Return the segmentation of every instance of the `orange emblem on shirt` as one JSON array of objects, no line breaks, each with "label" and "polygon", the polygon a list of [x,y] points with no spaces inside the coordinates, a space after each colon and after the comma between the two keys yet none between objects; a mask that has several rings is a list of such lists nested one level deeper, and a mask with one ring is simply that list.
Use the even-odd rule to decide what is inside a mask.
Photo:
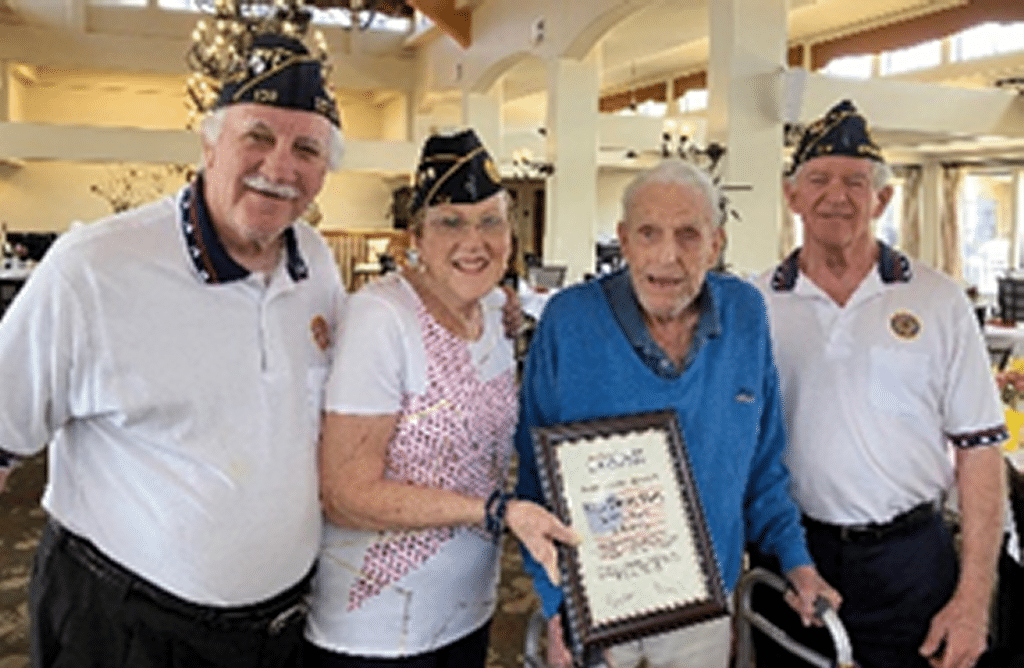
[{"label": "orange emblem on shirt", "polygon": [[330,328],[325,318],[321,315],[317,315],[310,321],[310,328],[313,339],[320,349],[326,351],[330,345]]}]

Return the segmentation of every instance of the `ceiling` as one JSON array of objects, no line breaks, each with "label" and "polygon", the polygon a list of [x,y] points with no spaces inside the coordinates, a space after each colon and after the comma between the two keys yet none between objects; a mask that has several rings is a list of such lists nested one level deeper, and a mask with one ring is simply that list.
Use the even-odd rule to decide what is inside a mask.
[{"label": "ceiling", "polygon": [[[708,4],[700,0],[659,0],[636,12],[607,33],[600,45],[602,65],[602,91],[607,94],[654,83],[705,69],[708,58]],[[790,44],[801,43],[810,44],[840,37],[965,4],[967,0],[790,0],[788,31]],[[513,96],[535,91],[537,87],[528,82],[544,81],[542,61],[532,60],[524,63],[506,82],[506,92],[513,91]],[[986,73],[973,70],[964,73],[953,85],[990,85],[992,80]]]},{"label": "ceiling", "polygon": [[[701,69],[708,58],[708,6],[706,0],[656,0],[635,12],[607,33],[600,44],[603,65],[602,88],[607,91],[619,90]],[[812,42],[851,33],[949,7],[964,4],[965,0],[790,0],[789,42]],[[91,0],[0,0],[0,24],[17,25],[37,25],[52,21],[57,29],[68,29],[67,16],[85,14],[86,18],[78,21],[84,31],[95,30],[98,23],[88,17],[93,11]],[[363,4],[376,1],[387,13],[407,15],[411,8],[405,0],[362,0]],[[349,6],[354,0],[309,0],[310,4],[322,7]],[[403,40],[394,40],[389,43],[392,56],[408,49]],[[529,69],[543,67],[540,62],[524,65],[524,79],[538,80]],[[529,86],[513,84],[511,88],[526,92]],[[136,30],[143,34],[153,34],[141,25]],[[516,0],[482,0],[486,2],[512,2]],[[181,30],[192,30],[182,22]]]},{"label": "ceiling", "polygon": [[[704,69],[708,58],[708,0],[655,0],[633,13],[606,33],[599,44],[602,94],[609,94],[667,80]],[[789,42],[807,44],[825,41],[966,4],[968,0],[789,0]],[[93,8],[89,0],[0,0],[0,24],[36,26],[53,19],[58,30],[88,32],[100,29],[147,35],[180,31],[179,39],[185,39],[194,22],[189,16],[171,12],[154,27],[151,15],[144,21],[117,20],[111,7]],[[79,74],[46,68],[35,72],[37,84],[80,90],[91,85],[100,90],[118,86],[143,94],[179,95],[180,84],[171,77],[137,77],[120,81],[117,74]],[[973,88],[992,86],[992,81],[1009,76],[1024,76],[1024,57],[1014,56],[944,68],[942,72],[910,73],[899,78]],[[547,80],[544,61],[531,57],[513,68],[504,78],[505,100],[511,101],[542,92]],[[409,57],[410,45],[403,35],[361,37],[364,53],[372,41],[372,54]],[[387,99],[397,91],[379,90],[340,90],[339,99]],[[901,141],[920,142],[956,138],[928,136],[904,137]],[[404,0],[385,0],[398,12],[408,11]],[[312,0],[316,5],[348,4],[353,0]],[[517,0],[474,0],[473,5]],[[90,62],[82,62],[83,70],[90,70]]]}]

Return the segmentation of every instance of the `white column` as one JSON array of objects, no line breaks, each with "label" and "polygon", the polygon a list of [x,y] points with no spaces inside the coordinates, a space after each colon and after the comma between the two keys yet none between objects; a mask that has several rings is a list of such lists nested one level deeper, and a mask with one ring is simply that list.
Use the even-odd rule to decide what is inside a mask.
[{"label": "white column", "polygon": [[503,154],[502,146],[503,126],[502,119],[503,87],[500,79],[487,93],[464,92],[462,99],[462,112],[463,122],[466,126],[474,129],[487,149],[496,160]]},{"label": "white column", "polygon": [[721,171],[723,184],[750,185],[750,191],[734,191],[726,193],[743,220],[727,222],[728,244],[725,261],[740,275],[763,271],[778,261],[777,253],[780,222],[781,175],[783,171],[781,93],[781,73],[786,57],[788,0],[715,0],[708,3],[710,46],[709,79],[708,140],[724,145],[727,151]]},{"label": "white column", "polygon": [[940,236],[939,223],[941,210],[942,190],[942,173],[941,164],[929,160],[922,165],[921,238],[921,247],[920,260],[933,267],[939,267],[940,243]]},{"label": "white column", "polygon": [[407,92],[404,96],[406,126],[404,139],[413,143],[419,145],[419,137],[417,137],[417,122],[418,104],[416,92],[413,90]]},{"label": "white column", "polygon": [[1024,170],[1018,168],[1013,171],[1013,181],[1011,195],[1011,242],[1009,252],[1009,268],[1013,270],[1024,266],[1021,255],[1022,247],[1022,237],[1024,237]]},{"label": "white column", "polygon": [[9,71],[9,62],[5,60],[0,60],[0,122],[5,122],[9,121],[11,116],[10,111],[10,91],[11,79]]},{"label": "white column", "polygon": [[548,95],[547,122],[548,158],[554,162],[554,175],[547,180],[543,258],[545,263],[568,265],[567,282],[579,281],[586,272],[593,272],[597,218],[598,99],[599,95],[599,59],[594,49],[584,60],[556,59],[548,63]]}]

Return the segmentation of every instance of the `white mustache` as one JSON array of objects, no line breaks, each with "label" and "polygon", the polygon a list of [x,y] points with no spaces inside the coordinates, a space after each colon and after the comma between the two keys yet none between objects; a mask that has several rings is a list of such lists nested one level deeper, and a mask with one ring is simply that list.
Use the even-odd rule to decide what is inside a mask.
[{"label": "white mustache", "polygon": [[299,194],[296,188],[285,184],[278,184],[271,181],[262,175],[258,174],[257,175],[245,177],[242,183],[247,187],[256,190],[284,199],[294,199],[298,198]]}]

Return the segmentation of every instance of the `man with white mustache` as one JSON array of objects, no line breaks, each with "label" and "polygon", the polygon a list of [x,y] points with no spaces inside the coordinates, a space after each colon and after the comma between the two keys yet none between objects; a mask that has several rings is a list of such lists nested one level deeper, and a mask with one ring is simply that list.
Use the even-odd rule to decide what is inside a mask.
[{"label": "man with white mustache", "polygon": [[[780,559],[795,593],[787,599],[809,623],[813,616],[813,602],[819,594],[838,606],[840,598],[811,565],[796,507],[788,492],[789,478],[781,459],[785,443],[780,398],[763,302],[754,287],[736,277],[713,272],[725,243],[719,192],[707,174],[685,161],[669,160],[638,176],[624,191],[618,234],[627,267],[613,274],[563,290],[548,302],[532,341],[523,379],[516,443],[520,464],[517,492],[521,498],[543,502],[531,434],[536,426],[669,409],[677,413],[725,588],[731,593],[740,575],[745,541],[752,541]],[[611,668],[636,668],[644,660],[649,668],[726,668],[732,644],[729,617],[721,618],[612,647],[605,656]],[[549,620],[548,664],[567,667],[571,659],[563,643],[559,606],[563,596],[540,565],[524,552],[524,566],[531,574]]]},{"label": "man with white mustache", "polygon": [[324,86],[322,64],[295,38],[266,34],[255,37],[238,77],[224,83],[214,111],[202,121],[203,168],[195,180],[175,195],[66,233],[50,250],[0,324],[0,376],[8,380],[0,410],[0,488],[12,462],[49,446],[50,474],[43,504],[51,517],[41,539],[30,589],[32,666],[82,666],[279,668],[300,665],[306,596],[322,530],[316,462],[322,390],[344,291],[330,250],[314,230],[297,220],[321,189],[327,169],[338,164],[342,145],[336,105]]},{"label": "man with white mustache", "polygon": [[[757,282],[767,301],[790,441],[786,457],[793,479],[793,494],[803,512],[809,547],[819,569],[845,598],[840,614],[850,634],[855,659],[862,668],[912,667],[971,668],[986,646],[990,600],[1002,530],[1005,486],[999,445],[1008,435],[977,320],[962,289],[953,280],[875,239],[871,224],[884,211],[892,195],[891,174],[864,118],[847,99],[808,127],[796,149],[784,186],[787,203],[803,222],[804,244]],[[962,548],[958,555],[940,512],[943,499],[955,484],[962,521]],[[782,612],[771,616],[800,639],[824,651],[831,650],[831,638],[805,630]],[[758,648],[758,665],[793,664],[792,655],[770,656],[774,642]]]}]

